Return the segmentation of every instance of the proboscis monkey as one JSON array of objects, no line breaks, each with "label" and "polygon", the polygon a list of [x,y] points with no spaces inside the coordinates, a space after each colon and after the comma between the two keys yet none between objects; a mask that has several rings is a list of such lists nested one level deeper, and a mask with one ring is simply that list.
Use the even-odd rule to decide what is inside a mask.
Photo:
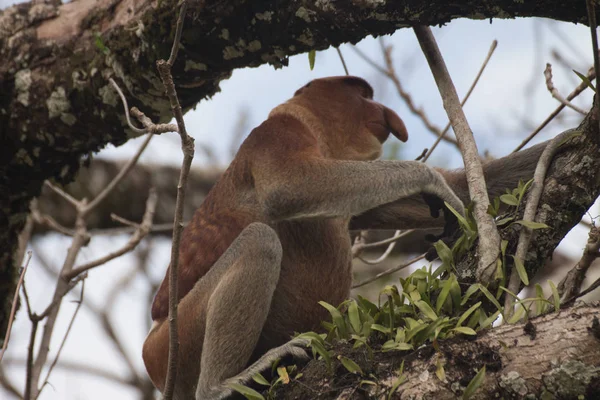
[{"label": "proboscis monkey", "polygon": [[[227,170],[211,191],[183,233],[180,250],[178,325],[180,345],[179,364],[175,395],[177,399],[217,400],[227,398],[232,392],[226,385],[232,382],[247,383],[255,373],[268,368],[275,359],[284,356],[306,357],[305,342],[297,339],[289,341],[293,333],[319,329],[320,323],[328,312],[317,303],[320,299],[336,306],[349,296],[352,278],[349,228],[364,229],[373,227],[400,228],[444,226],[443,218],[433,219],[442,200],[464,213],[463,202],[469,199],[464,172],[439,171],[415,161],[375,161],[381,154],[382,144],[391,133],[402,141],[407,141],[407,131],[402,121],[392,110],[372,100],[374,91],[366,81],[355,77],[334,77],[314,80],[298,90],[290,100],[272,110],[267,120],[251,132]],[[168,272],[152,304],[153,326],[144,344],[143,357],[148,372],[155,386],[162,390],[165,383],[168,353]],[[508,167],[500,160],[487,164],[486,169],[491,192],[514,187],[518,180],[532,175],[540,150],[524,157],[516,156]],[[428,194],[437,201],[425,203],[420,194]]]}]

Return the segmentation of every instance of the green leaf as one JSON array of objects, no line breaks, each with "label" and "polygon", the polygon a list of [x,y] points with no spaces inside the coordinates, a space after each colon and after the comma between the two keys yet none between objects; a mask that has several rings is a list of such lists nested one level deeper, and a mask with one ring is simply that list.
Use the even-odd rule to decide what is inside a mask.
[{"label": "green leaf", "polygon": [[471,328],[464,326],[459,326],[451,330],[453,331],[468,335],[475,335],[477,334],[476,331]]},{"label": "green leaf", "polygon": [[447,299],[450,293],[450,290],[452,286],[453,280],[456,279],[452,274],[444,283],[441,291],[436,301],[436,312],[439,313]]},{"label": "green leaf", "polygon": [[356,302],[357,301],[351,301],[349,306],[348,309],[348,316],[350,324],[355,333],[360,333],[361,331],[362,326],[359,313],[358,306]]},{"label": "green leaf", "polygon": [[97,49],[101,51],[104,55],[109,55],[110,51],[103,43],[101,35],[97,32],[95,32],[94,35],[94,43]]},{"label": "green leaf", "polygon": [[454,209],[449,203],[445,202],[444,201],[445,206],[455,215],[457,219],[463,226],[468,227],[469,225],[467,221],[464,216],[463,216]]},{"label": "green leaf", "polygon": [[541,223],[533,221],[519,220],[520,221],[515,221],[515,223],[520,224],[529,228],[530,229],[534,230],[541,229],[546,229],[550,228],[549,226],[543,223]]},{"label": "green leaf", "polygon": [[438,255],[440,259],[444,265],[448,266],[453,264],[453,256],[452,252],[448,246],[441,240],[440,240],[436,242],[435,241],[434,246]]},{"label": "green leaf", "polygon": [[380,324],[372,324],[371,329],[374,330],[378,331],[385,334],[389,334],[391,332],[391,328],[389,327],[384,326]]},{"label": "green leaf", "polygon": [[328,310],[332,318],[333,322],[336,326],[338,331],[339,337],[342,339],[348,339],[348,334],[345,321],[342,315],[339,310],[335,307],[323,301],[319,301],[319,304]]},{"label": "green leaf", "polygon": [[271,385],[262,374],[258,373],[252,377],[252,378],[255,382],[261,385],[266,386],[271,386]]},{"label": "green leaf", "polygon": [[473,284],[470,286],[469,287],[465,293],[461,302],[461,306],[462,305],[466,304],[469,299],[476,291],[480,289],[480,284],[476,283],[478,284]]},{"label": "green leaf", "polygon": [[316,57],[316,50],[312,49],[314,50],[310,50],[308,54],[309,64],[309,65],[311,72],[314,68]]},{"label": "green leaf", "polygon": [[236,383],[231,383],[227,385],[230,388],[243,395],[246,399],[251,400],[265,400],[265,398],[258,392],[252,389],[240,384]]},{"label": "green leaf", "polygon": [[478,302],[472,306],[462,314],[458,321],[456,325],[457,328],[461,326],[461,325],[475,310],[481,306],[481,301]]},{"label": "green leaf", "polygon": [[557,289],[555,285],[552,281],[549,280],[547,281],[551,289],[552,293],[553,300],[554,306],[555,311],[558,312],[560,309],[560,297]]},{"label": "green leaf", "polygon": [[478,330],[479,329],[485,329],[493,324],[493,322],[497,319],[500,314],[500,311],[496,311],[495,313],[481,321],[480,321]]},{"label": "green leaf", "polygon": [[442,362],[441,358],[438,358],[436,364],[436,372],[435,370],[436,375],[441,382],[446,382],[446,377],[444,368],[444,364]]},{"label": "green leaf", "polygon": [[391,400],[392,396],[405,381],[406,383],[406,376],[401,372],[404,368],[404,360],[402,360],[402,365],[400,366],[400,370],[398,373],[398,379],[395,380],[390,389],[387,400]]},{"label": "green leaf", "polygon": [[520,307],[517,307],[514,313],[511,318],[507,321],[509,325],[510,324],[514,324],[521,320],[526,314],[527,313],[527,309],[524,305]]},{"label": "green leaf", "polygon": [[417,300],[416,302],[415,300],[415,305],[419,308],[424,315],[433,321],[437,320],[438,317],[434,310],[431,308],[429,304],[422,300]]},{"label": "green leaf", "polygon": [[502,226],[514,220],[514,217],[507,217],[500,219],[496,221],[496,225],[498,226]]},{"label": "green leaf", "polygon": [[503,258],[505,255],[508,243],[508,241],[506,240],[502,240],[501,245],[501,251]]},{"label": "green leaf", "polygon": [[479,289],[481,290],[481,291],[496,308],[501,312],[503,311],[503,308],[497,300],[489,291],[485,286],[480,285]]},{"label": "green leaf", "polygon": [[588,77],[585,75],[573,69],[573,71],[588,87],[594,91],[595,91],[595,88]]},{"label": "green leaf", "polygon": [[512,194],[504,194],[500,196],[500,200],[504,203],[511,206],[518,206],[519,202],[517,198],[517,197]]},{"label": "green leaf", "polygon": [[337,358],[339,359],[342,364],[350,373],[354,373],[362,376],[364,374],[361,368],[354,361],[349,358],[342,356],[338,356]]},{"label": "green leaf", "polygon": [[513,256],[515,268],[516,268],[519,276],[524,285],[527,286],[529,285],[529,281],[528,277],[527,272],[522,262],[519,257],[515,256]]},{"label": "green leaf", "polygon": [[426,324],[421,323],[421,324],[416,326],[413,328],[412,328],[406,332],[406,341],[409,342],[416,334],[425,329],[429,326]]},{"label": "green leaf", "polygon": [[478,372],[468,385],[463,394],[463,400],[467,400],[472,397],[476,390],[480,387],[483,382],[485,378],[486,370],[485,366],[483,366]]},{"label": "green leaf", "polygon": [[535,286],[536,295],[540,300],[536,300],[536,315],[540,315],[544,313],[546,309],[546,303],[545,301],[543,289],[539,283],[536,283]]}]

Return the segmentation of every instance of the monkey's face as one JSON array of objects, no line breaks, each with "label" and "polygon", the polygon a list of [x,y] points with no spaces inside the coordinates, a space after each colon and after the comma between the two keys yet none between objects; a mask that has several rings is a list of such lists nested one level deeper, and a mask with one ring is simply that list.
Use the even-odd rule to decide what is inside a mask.
[{"label": "monkey's face", "polygon": [[392,134],[402,141],[406,141],[408,137],[405,125],[397,114],[386,106],[372,100],[373,96],[373,89],[365,80],[355,77],[342,76],[318,79],[312,81],[297,91],[291,102],[298,103],[307,108],[323,122],[325,136],[334,158],[352,160],[371,160],[380,156],[383,142]]}]

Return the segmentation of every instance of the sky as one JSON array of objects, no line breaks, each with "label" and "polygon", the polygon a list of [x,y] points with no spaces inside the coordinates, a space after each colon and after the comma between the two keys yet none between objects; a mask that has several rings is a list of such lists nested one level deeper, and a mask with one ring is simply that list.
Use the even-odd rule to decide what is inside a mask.
[{"label": "sky", "polygon": [[[546,62],[554,64],[554,84],[565,97],[580,81],[571,71],[560,66],[551,55],[555,50],[574,68],[585,73],[591,64],[591,47],[588,27],[539,19],[473,21],[460,19],[433,30],[460,97],[464,95],[494,39],[498,39],[498,47],[481,80],[464,110],[475,136],[480,152],[488,151],[497,157],[510,153],[558,104],[545,89],[543,72]],[[185,116],[188,131],[196,140],[197,153],[193,165],[200,168],[209,166],[209,160],[200,150],[203,144],[213,149],[219,164],[225,166],[230,162],[233,133],[241,110],[248,110],[247,133],[265,119],[272,108],[290,98],[296,89],[315,78],[345,74],[335,49],[317,52],[315,68],[310,71],[307,54],[291,57],[288,67],[276,70],[269,66],[234,71],[233,76],[221,84],[221,92],[202,102]],[[432,76],[412,31],[405,29],[383,39],[393,47],[393,57],[399,77],[417,105],[423,107],[430,120],[442,128],[447,120]],[[436,139],[397,97],[392,84],[354,54],[347,44],[341,48],[351,74],[360,76],[371,82],[375,89],[375,98],[396,111],[403,118],[409,133],[409,141],[401,147],[402,157],[413,160]],[[126,377],[127,370],[111,343],[101,334],[98,322],[84,306],[78,317],[61,359],[100,367]],[[117,309],[112,318],[133,362],[142,374],[141,347],[149,321],[149,311],[146,307],[147,284],[139,277],[129,288],[118,295]],[[135,399],[135,394],[121,386],[82,374],[57,370],[52,375],[51,386],[45,389],[39,400],[68,399]],[[39,241],[26,278],[34,307],[38,312],[47,306],[55,281],[40,268],[39,254],[55,266],[61,265],[70,241],[58,235],[49,235]],[[100,307],[106,301],[110,288],[133,267],[134,257],[125,256],[91,272],[86,284],[86,300]],[[181,163],[179,140],[175,134],[164,134],[155,138],[142,157],[142,162],[176,165]],[[15,324],[7,360],[24,359],[29,335],[29,325],[22,306]],[[123,245],[128,237],[96,238],[81,254],[80,262],[91,260]],[[163,277],[169,256],[168,243],[159,243],[152,251],[150,265],[155,278]],[[461,167],[461,160],[453,146],[443,144],[434,153],[432,163],[451,168]],[[109,146],[95,156],[113,159],[127,159],[142,142],[137,138],[118,148]],[[563,112],[565,125],[552,124],[541,132],[534,142],[546,140],[568,127],[575,126],[579,118],[572,110]],[[565,241],[564,250],[574,257],[580,255],[587,232],[577,227]],[[62,305],[52,347],[56,348],[75,306],[70,300]],[[379,43],[368,37],[357,46],[379,64],[383,64]],[[20,388],[23,384],[24,370],[17,364],[9,364],[8,374]],[[591,105],[591,93],[586,93],[574,102],[583,107]],[[0,398],[11,398],[1,390]],[[7,5],[6,0],[0,0],[0,8]]]}]

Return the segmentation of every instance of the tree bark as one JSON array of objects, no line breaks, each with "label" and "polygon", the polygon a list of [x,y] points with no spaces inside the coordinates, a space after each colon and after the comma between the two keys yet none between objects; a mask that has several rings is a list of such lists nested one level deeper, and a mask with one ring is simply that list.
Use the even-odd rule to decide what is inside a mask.
[{"label": "tree bark", "polygon": [[[334,375],[328,373],[324,361],[312,361],[303,369],[301,378],[281,387],[273,398],[282,399],[345,399],[384,399],[398,377],[398,370],[403,360],[405,381],[391,399],[431,399],[440,400],[461,399],[465,388],[482,367],[486,367],[485,380],[471,399],[577,399],[581,394],[586,399],[596,399],[600,394],[600,304],[596,303],[589,306],[579,306],[533,319],[526,324],[506,325],[479,333],[474,340],[458,337],[438,343],[438,351],[431,344],[411,353],[404,352],[374,353],[373,359],[369,357],[365,350],[351,350],[349,345],[337,344],[334,349],[335,354],[342,354],[356,362],[363,372],[363,376],[351,374],[334,357]],[[435,374],[439,364],[443,365],[446,380],[442,380]],[[378,384],[360,384],[364,379]]]}]

